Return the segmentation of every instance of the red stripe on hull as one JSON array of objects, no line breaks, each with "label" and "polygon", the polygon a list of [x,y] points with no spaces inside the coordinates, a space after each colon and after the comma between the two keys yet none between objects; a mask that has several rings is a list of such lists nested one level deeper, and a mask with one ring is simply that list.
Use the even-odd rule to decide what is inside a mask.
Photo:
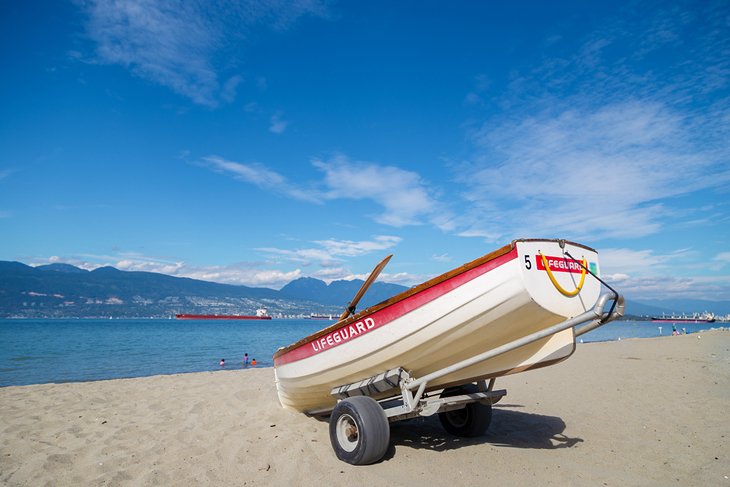
[{"label": "red stripe on hull", "polygon": [[504,264],[517,258],[518,254],[516,245],[511,251],[435,285],[384,308],[364,316],[359,320],[338,328],[326,334],[308,341],[296,348],[274,359],[274,365],[278,366],[304,359],[348,342],[385,325],[434,300],[450,292],[468,282]]}]

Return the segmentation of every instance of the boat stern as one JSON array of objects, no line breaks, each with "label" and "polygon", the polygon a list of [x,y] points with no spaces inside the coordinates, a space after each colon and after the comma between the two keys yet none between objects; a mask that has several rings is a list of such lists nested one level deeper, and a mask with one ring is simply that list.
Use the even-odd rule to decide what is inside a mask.
[{"label": "boat stern", "polygon": [[516,240],[515,244],[518,252],[518,262],[525,287],[533,300],[544,309],[561,316],[568,318],[576,316],[592,308],[598,300],[601,290],[601,282],[594,276],[599,276],[599,264],[597,252],[591,248],[562,240]]}]

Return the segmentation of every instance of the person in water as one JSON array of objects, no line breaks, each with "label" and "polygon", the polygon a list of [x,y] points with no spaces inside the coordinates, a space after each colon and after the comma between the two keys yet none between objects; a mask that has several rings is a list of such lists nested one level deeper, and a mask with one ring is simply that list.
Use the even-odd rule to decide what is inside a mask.
[{"label": "person in water", "polygon": [[220,366],[223,367],[225,366],[225,359],[221,359],[219,363]]},{"label": "person in water", "polygon": [[257,362],[255,358],[253,358],[251,364],[252,366],[256,366]]},{"label": "person in water", "polygon": [[250,359],[247,353],[245,353],[244,356],[243,362],[243,366],[245,367],[249,366],[250,362]]}]

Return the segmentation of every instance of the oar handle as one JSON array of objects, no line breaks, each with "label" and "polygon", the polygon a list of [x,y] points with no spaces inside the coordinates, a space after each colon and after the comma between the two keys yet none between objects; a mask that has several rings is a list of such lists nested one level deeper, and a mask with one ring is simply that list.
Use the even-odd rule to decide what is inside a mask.
[{"label": "oar handle", "polygon": [[393,255],[391,254],[382,260],[373,270],[358,291],[355,296],[350,302],[338,320],[343,320],[355,312],[356,307],[359,301],[387,264]]}]

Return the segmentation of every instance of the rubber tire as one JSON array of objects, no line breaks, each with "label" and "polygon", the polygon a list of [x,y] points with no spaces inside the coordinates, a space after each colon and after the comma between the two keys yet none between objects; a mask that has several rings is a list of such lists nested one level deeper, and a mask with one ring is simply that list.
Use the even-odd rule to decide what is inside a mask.
[{"label": "rubber tire", "polygon": [[[440,422],[446,431],[451,434],[458,437],[476,437],[484,435],[491,422],[492,416],[492,405],[478,402],[467,403],[464,408],[441,413],[438,414]],[[478,392],[478,388],[473,383],[461,386],[447,389],[440,394],[442,398]]]},{"label": "rubber tire", "polygon": [[[355,396],[341,401],[336,405],[330,418],[329,427],[330,439],[337,458],[352,465],[367,465],[379,461],[385,454],[390,444],[390,428],[384,409],[373,399],[366,396]],[[343,439],[345,426],[356,427],[356,433]]]}]

